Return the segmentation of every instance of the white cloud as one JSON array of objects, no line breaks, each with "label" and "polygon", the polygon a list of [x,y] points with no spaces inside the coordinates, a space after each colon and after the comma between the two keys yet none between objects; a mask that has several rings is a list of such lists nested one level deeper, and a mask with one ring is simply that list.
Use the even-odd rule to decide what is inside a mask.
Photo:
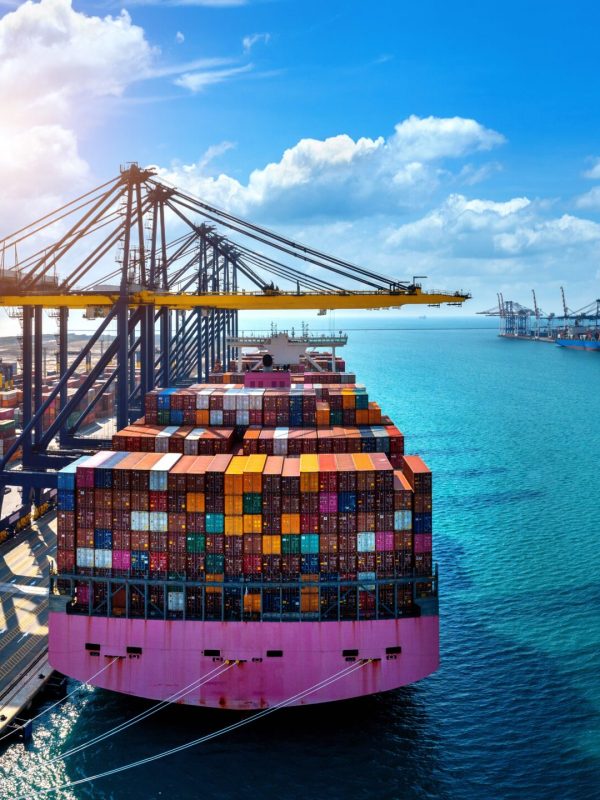
[{"label": "white cloud", "polygon": [[74,195],[89,179],[89,168],[78,152],[77,129],[87,123],[87,112],[108,99],[120,96],[131,82],[148,72],[155,53],[146,40],[142,29],[134,25],[125,10],[116,17],[90,17],[73,10],[69,0],[42,0],[38,3],[26,2],[0,19],[0,96],[2,100],[2,125],[0,129],[0,163],[4,190],[0,199],[0,218],[5,233],[53,207],[65,195]]},{"label": "white cloud", "polygon": [[525,197],[515,198],[502,202],[478,199],[469,199],[459,194],[453,194],[440,206],[421,218],[389,231],[386,242],[389,246],[417,251],[426,251],[456,257],[487,259],[501,259],[574,247],[600,242],[600,224],[567,214],[553,218],[544,218],[542,206]]},{"label": "white cloud", "polygon": [[343,133],[323,140],[303,139],[285,151],[279,160],[252,171],[246,184],[225,174],[214,177],[205,175],[202,163],[160,169],[160,174],[173,183],[180,183],[193,193],[240,213],[255,214],[280,218],[325,216],[342,218],[370,214],[393,213],[422,205],[445,180],[460,181],[446,166],[446,162],[488,150],[504,142],[502,135],[473,120],[458,118],[443,119],[411,116],[396,126],[393,134],[387,138],[353,138]]},{"label": "white cloud", "polygon": [[267,44],[270,40],[272,36],[268,33],[255,33],[244,37],[242,41],[243,48],[246,53],[250,52],[254,45],[260,42]]},{"label": "white cloud", "polygon": [[187,72],[179,76],[174,82],[178,86],[185,88],[194,93],[202,91],[209,86],[221,83],[235,77],[248,72],[253,69],[252,63],[247,65],[220,70],[206,70],[194,72]]},{"label": "white cloud", "polygon": [[498,234],[493,238],[499,251],[512,255],[522,254],[528,252],[542,252],[589,243],[600,242],[600,224],[586,219],[581,219],[568,214],[565,214],[558,218],[546,220],[538,220],[528,225],[518,226],[514,231]]},{"label": "white cloud", "polygon": [[179,31],[178,30],[175,36],[176,43],[180,44],[184,43],[185,39],[185,37],[183,33]]},{"label": "white cloud", "polygon": [[593,210],[600,210],[600,186],[594,186],[587,192],[577,197],[575,203],[578,208]]},{"label": "white cloud", "polygon": [[583,176],[589,179],[600,179],[600,158],[592,159],[592,166],[588,170],[583,173]]}]

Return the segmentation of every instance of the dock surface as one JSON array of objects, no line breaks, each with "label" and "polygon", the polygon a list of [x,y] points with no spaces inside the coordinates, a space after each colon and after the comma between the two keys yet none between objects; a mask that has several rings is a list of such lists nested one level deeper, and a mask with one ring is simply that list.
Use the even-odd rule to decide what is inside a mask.
[{"label": "dock surface", "polygon": [[56,546],[56,517],[48,514],[12,540],[0,546],[0,733],[17,716],[30,705],[35,695],[49,678],[51,671],[47,661],[49,558],[53,559]]}]

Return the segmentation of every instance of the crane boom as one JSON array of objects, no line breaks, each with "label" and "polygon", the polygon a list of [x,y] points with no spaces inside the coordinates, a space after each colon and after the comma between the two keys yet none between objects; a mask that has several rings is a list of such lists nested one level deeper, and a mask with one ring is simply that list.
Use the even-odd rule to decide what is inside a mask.
[{"label": "crane boom", "polygon": [[[154,305],[158,307],[187,310],[199,307],[232,310],[257,310],[270,311],[283,310],[342,309],[370,309],[399,307],[403,305],[414,305],[448,303],[462,303],[471,297],[466,293],[424,292],[417,287],[414,291],[398,292],[355,292],[347,291],[326,293],[312,292],[288,292],[278,291],[256,292],[235,291],[215,293],[172,293],[143,290],[127,294],[127,304],[133,307],[140,305]],[[111,308],[121,298],[120,293],[90,292],[67,292],[50,294],[22,294],[0,295],[0,306],[8,307],[79,308]]]}]

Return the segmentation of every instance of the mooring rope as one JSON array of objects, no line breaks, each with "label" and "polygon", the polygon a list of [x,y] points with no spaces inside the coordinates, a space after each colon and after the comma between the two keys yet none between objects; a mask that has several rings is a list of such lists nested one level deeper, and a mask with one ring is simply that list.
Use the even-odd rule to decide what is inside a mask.
[{"label": "mooring rope", "polygon": [[162,701],[118,725],[91,739],[44,762],[43,766],[46,767],[56,762],[67,758],[86,749],[91,746],[107,739],[149,717],[193,691],[199,688],[214,679],[219,677],[238,663],[234,661],[226,661],[224,664],[220,664],[208,673],[194,681]]},{"label": "mooring rope", "polygon": [[[102,673],[118,660],[120,657],[115,657],[99,670],[88,678],[86,681],[80,683],[71,691],[35,716],[28,721],[32,722],[47,714],[74,694],[78,692],[87,684]],[[12,731],[0,737],[0,742],[13,735]]]},{"label": "mooring rope", "polygon": [[146,758],[117,767],[107,771],[56,786],[40,789],[12,798],[12,800],[26,800],[33,798],[40,797],[49,793],[68,789],[103,778],[108,777],[133,768],[144,765],[181,752],[235,730],[258,720],[288,705],[328,686],[362,668],[373,661],[373,659],[363,659],[359,664],[355,663],[310,687],[273,706],[219,730],[178,746]]}]

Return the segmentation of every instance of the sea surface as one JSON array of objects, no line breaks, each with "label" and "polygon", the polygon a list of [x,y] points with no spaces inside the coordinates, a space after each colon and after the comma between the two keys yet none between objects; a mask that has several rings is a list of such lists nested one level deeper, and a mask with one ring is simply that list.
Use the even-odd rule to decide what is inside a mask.
[{"label": "sea surface", "polygon": [[[107,800],[169,800],[264,798],[348,800],[421,800],[590,800],[600,795],[600,354],[566,351],[549,344],[501,340],[485,319],[405,318],[381,315],[313,319],[312,325],[352,331],[344,354],[348,365],[405,433],[407,452],[422,454],[434,472],[434,551],[441,577],[441,667],[436,674],[415,685],[386,694],[340,704],[283,711],[190,750],[90,784],[39,796],[35,792],[155,754],[222,727],[240,717],[224,712],[176,708],[166,710],[79,755],[47,764],[61,752],[110,728],[148,707],[145,702],[86,687],[37,723],[31,746],[12,745],[0,757],[0,798],[34,796]],[[262,327],[256,319],[244,327]]]}]

